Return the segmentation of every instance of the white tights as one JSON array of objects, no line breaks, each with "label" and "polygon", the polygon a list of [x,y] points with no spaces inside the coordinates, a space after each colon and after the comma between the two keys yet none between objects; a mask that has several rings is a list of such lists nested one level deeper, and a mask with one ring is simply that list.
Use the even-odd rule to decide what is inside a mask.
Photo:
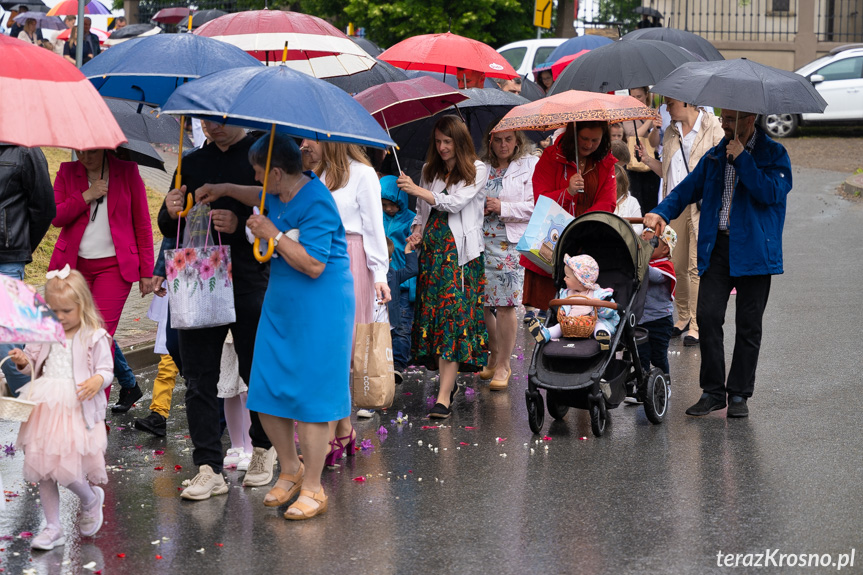
[{"label": "white tights", "polygon": [[[60,518],[60,502],[58,485],[56,481],[48,479],[39,482],[39,491],[43,510],[48,526],[59,528],[61,527]],[[85,508],[91,507],[94,502],[98,501],[96,495],[88,481],[84,480],[80,480],[65,486],[71,491],[77,495]]]},{"label": "white tights", "polygon": [[249,434],[251,423],[250,415],[246,406],[247,392],[244,392],[236,396],[224,399],[224,413],[232,448],[237,449],[241,449],[247,453],[252,453],[253,448]]}]

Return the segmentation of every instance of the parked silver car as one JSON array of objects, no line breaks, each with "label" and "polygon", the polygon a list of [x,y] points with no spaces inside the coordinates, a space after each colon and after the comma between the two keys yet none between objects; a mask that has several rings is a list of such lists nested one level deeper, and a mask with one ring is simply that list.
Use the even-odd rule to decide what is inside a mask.
[{"label": "parked silver car", "polygon": [[863,44],[851,44],[832,49],[830,53],[802,67],[795,72],[810,80],[828,104],[823,113],[789,114],[765,115],[761,120],[763,128],[772,137],[786,137],[794,135],[800,125],[827,123],[863,123]]}]

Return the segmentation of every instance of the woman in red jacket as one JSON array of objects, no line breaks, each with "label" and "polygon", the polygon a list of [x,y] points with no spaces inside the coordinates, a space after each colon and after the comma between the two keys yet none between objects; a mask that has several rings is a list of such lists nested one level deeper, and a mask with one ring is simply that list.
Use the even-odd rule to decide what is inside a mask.
[{"label": "woman in red jacket", "polygon": [[[151,281],[154,264],[153,235],[145,187],[135,163],[121,160],[103,150],[77,151],[78,161],[62,163],[54,183],[54,189],[57,212],[52,224],[61,229],[49,266],[50,270],[62,269],[66,264],[84,275],[109,334],[113,337],[133,283],[138,281],[142,297],[152,291]],[[121,391],[117,411],[126,411],[142,394],[132,375],[121,379]]]},{"label": "woman in red jacket", "polygon": [[[550,198],[575,217],[591,211],[602,211],[613,212],[616,204],[616,182],[614,174],[615,157],[611,155],[609,130],[606,122],[590,121],[567,124],[564,132],[552,145],[545,149],[535,169],[532,182],[535,200],[544,195]],[[543,310],[547,309],[549,301],[555,297],[555,287],[550,276],[522,255],[520,264],[526,268],[522,304]]]}]

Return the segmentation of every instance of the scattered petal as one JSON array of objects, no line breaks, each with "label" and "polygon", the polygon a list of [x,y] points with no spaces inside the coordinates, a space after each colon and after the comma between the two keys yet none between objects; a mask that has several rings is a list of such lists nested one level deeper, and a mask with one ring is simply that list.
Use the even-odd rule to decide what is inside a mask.
[{"label": "scattered petal", "polygon": [[472,430],[477,428],[473,426],[472,426],[465,426],[464,429],[468,430]]},{"label": "scattered petal", "polygon": [[441,427],[437,426],[436,426],[425,425],[420,428],[424,430],[431,429],[438,429]]},{"label": "scattered petal", "polygon": [[414,394],[411,392],[404,392],[403,395],[406,396],[411,396]]},{"label": "scattered petal", "polygon": [[162,559],[162,556],[161,555],[157,555],[156,554],[155,559],[160,560]]},{"label": "scattered petal", "polygon": [[4,451],[6,457],[14,456],[16,452],[16,449],[13,443],[10,443],[3,446]]},{"label": "scattered petal", "polygon": [[179,465],[175,465],[174,468],[175,471],[178,471],[182,469],[182,466],[178,464]]},{"label": "scattered petal", "polygon": [[199,548],[201,549],[196,550],[196,553],[200,553],[201,554],[205,553],[205,549],[203,548]]},{"label": "scattered petal", "polygon": [[467,396],[472,396],[476,394],[475,390],[471,387],[466,386],[464,392],[466,397]]},{"label": "scattered petal", "polygon": [[468,443],[464,442],[460,442],[460,445],[465,446],[471,445]]},{"label": "scattered petal", "polygon": [[354,478],[353,477],[353,481],[361,483],[366,481],[366,478],[363,476],[359,476]]},{"label": "scattered petal", "polygon": [[96,562],[94,561],[92,561],[83,566],[84,569],[93,570],[96,566]]},{"label": "scattered petal", "polygon": [[374,447],[371,440],[369,439],[364,439],[360,444],[360,448],[363,450],[369,450],[374,449]]},{"label": "scattered petal", "polygon": [[543,439],[545,441],[551,441],[552,439],[552,437],[548,436],[544,436]]},{"label": "scattered petal", "polygon": [[388,430],[382,425],[381,425],[378,430],[377,433],[379,435],[386,435],[388,434]]},{"label": "scattered petal", "polygon": [[223,547],[225,545],[222,543],[215,543],[215,545],[219,547]]},{"label": "scattered petal", "polygon": [[586,436],[582,436],[578,438],[580,439],[579,440],[583,441],[588,439],[587,438]]},{"label": "scattered petal", "polygon": [[497,437],[496,440],[498,443],[502,443],[502,442],[506,441],[507,438],[505,438]]},{"label": "scattered petal", "polygon": [[164,469],[164,467],[162,466],[157,466],[153,468],[155,469],[154,470],[160,471]]},{"label": "scattered petal", "polygon": [[126,556],[126,554],[124,553],[119,553],[115,555],[119,558],[125,558]]},{"label": "scattered petal", "polygon": [[154,453],[156,455],[163,455],[165,453],[164,450],[155,450]]},{"label": "scattered petal", "polygon": [[21,538],[29,538],[33,537],[33,533],[28,531],[24,531],[19,534],[20,539]]}]

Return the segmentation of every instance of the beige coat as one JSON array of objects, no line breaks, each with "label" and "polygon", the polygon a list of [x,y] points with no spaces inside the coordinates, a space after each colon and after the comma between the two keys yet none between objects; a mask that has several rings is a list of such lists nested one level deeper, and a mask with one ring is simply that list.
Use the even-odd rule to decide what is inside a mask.
[{"label": "beige coat", "polygon": [[[724,136],[724,132],[719,118],[710,111],[703,108],[699,108],[702,113],[702,120],[689,156],[687,160],[689,170],[692,171],[704,155],[721,141]],[[671,190],[667,190],[668,182],[668,171],[671,165],[671,160],[680,148],[681,138],[674,121],[664,133],[663,142],[663,150],[662,173],[663,181],[662,198],[666,197]]]}]

